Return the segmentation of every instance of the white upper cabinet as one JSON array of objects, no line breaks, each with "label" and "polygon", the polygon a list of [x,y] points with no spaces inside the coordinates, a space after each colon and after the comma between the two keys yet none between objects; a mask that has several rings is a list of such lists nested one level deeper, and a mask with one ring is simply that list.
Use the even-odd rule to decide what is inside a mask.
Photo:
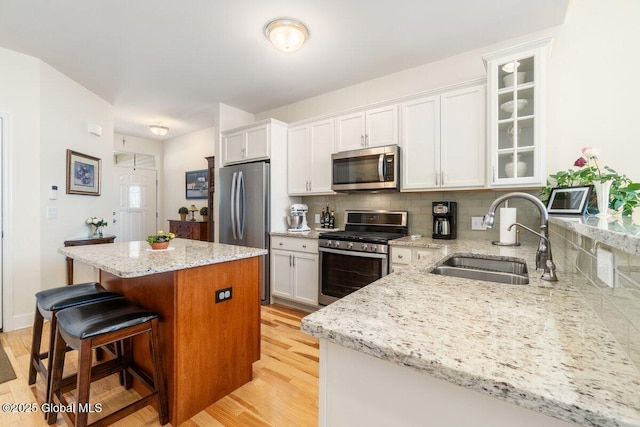
[{"label": "white upper cabinet", "polygon": [[331,185],[331,156],[333,152],[335,135],[333,118],[289,128],[288,137],[288,195],[332,194]]},{"label": "white upper cabinet", "polygon": [[228,131],[222,132],[222,154],[223,164],[226,165],[257,160],[265,160],[270,158],[271,148],[271,142],[274,132],[287,128],[285,124],[272,119],[268,119],[257,123],[240,128]]},{"label": "white upper cabinet", "polygon": [[490,186],[495,187],[537,187],[546,185],[546,83],[548,54],[551,39],[548,38],[484,56],[488,72],[488,117],[490,149],[489,155],[490,171]]},{"label": "white upper cabinet", "polygon": [[336,122],[337,152],[346,151],[364,148],[398,144],[398,108],[397,104],[387,106],[378,108],[344,115],[337,118]]},{"label": "white upper cabinet", "polygon": [[480,85],[408,101],[401,105],[401,124],[402,128],[401,147],[401,157],[402,191],[421,191],[446,188],[457,189],[480,188],[486,186],[485,85]]}]

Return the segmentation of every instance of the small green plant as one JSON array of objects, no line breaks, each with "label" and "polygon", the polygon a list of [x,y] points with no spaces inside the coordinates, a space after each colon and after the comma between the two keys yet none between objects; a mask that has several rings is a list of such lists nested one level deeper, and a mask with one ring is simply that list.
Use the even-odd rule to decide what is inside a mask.
[{"label": "small green plant", "polygon": [[188,214],[189,212],[188,208],[183,206],[184,207],[180,207],[178,211],[179,214]]},{"label": "small green plant", "polygon": [[207,216],[208,214],[208,207],[205,206],[201,208],[199,212],[201,216]]},{"label": "small green plant", "polygon": [[168,233],[161,230],[158,230],[156,234],[150,235],[146,239],[149,244],[166,242],[171,240],[175,238],[175,234],[170,232]]}]

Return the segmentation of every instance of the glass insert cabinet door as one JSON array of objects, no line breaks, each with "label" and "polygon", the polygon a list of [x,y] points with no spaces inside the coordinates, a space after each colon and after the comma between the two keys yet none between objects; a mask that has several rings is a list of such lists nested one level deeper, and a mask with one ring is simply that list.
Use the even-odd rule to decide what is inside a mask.
[{"label": "glass insert cabinet door", "polygon": [[545,103],[547,55],[550,38],[485,56],[488,70],[488,100],[491,185],[497,187],[520,187],[544,185],[546,180],[545,133]]}]

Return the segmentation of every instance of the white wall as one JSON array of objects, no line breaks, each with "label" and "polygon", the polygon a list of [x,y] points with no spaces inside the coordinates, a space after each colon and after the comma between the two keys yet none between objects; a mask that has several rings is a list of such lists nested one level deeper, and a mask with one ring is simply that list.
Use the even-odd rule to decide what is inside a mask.
[{"label": "white wall", "polygon": [[640,86],[637,82],[640,68],[640,57],[637,53],[640,40],[640,3],[636,0],[574,0],[570,6],[565,24],[560,29],[555,41],[551,60],[549,93],[550,97],[549,122],[550,142],[547,148],[550,173],[571,167],[580,154],[579,149],[584,146],[592,146],[601,148],[601,161],[627,176],[640,183],[640,168],[637,164],[637,155],[640,143],[637,126],[639,112]]},{"label": "white wall", "polygon": [[3,330],[10,330],[30,324],[35,303],[33,296],[40,288],[40,255],[41,250],[40,235],[41,209],[40,202],[40,94],[39,85],[40,73],[39,60],[0,47],[0,111],[10,114],[9,127],[9,140],[5,142],[5,165],[8,169],[5,176],[9,178],[4,184],[3,195],[5,202],[3,222],[11,224],[11,228],[4,227],[3,248]]},{"label": "white wall", "polygon": [[640,63],[640,57],[635,54],[640,38],[640,2],[633,0],[573,0],[570,4],[565,24],[560,26],[389,75],[257,114],[256,120],[271,117],[287,122],[292,122],[430,90],[487,76],[482,55],[550,35],[555,36],[549,66],[548,144],[547,153],[549,173],[569,168],[579,156],[581,147],[589,145],[601,148],[601,156],[604,163],[640,182],[640,171],[632,154],[639,138],[633,124],[638,114],[637,100],[640,96],[640,85],[635,84]]},{"label": "white wall", "polygon": [[[114,110],[110,104],[45,63],[40,62],[41,75],[40,86],[41,111],[40,118],[40,147],[42,159],[40,170],[40,191],[41,257],[40,266],[43,273],[41,290],[66,284],[66,268],[65,257],[57,253],[57,248],[63,246],[63,242],[70,238],[87,236],[90,230],[85,222],[88,217],[95,216],[104,217],[109,223],[116,203],[113,179],[113,132]],[[101,159],[101,195],[97,196],[66,194],[66,149],[68,149]],[[74,270],[76,282],[97,279],[97,271],[91,275],[92,268],[78,264]],[[102,126],[102,133],[99,137],[89,133],[87,127],[89,123]],[[53,185],[58,185],[58,200],[48,200],[48,190]],[[46,219],[46,207],[53,207],[57,209],[57,219]],[[30,303],[27,308],[33,311]]]},{"label": "white wall", "polygon": [[[199,209],[207,205],[207,199],[185,199],[185,171],[208,169],[206,157],[215,155],[215,127],[206,129],[163,141],[163,179],[162,192],[164,197],[159,224],[159,228],[167,230],[169,225],[167,219],[179,219],[178,209],[182,206],[189,207],[192,203]],[[201,220],[200,214],[196,211],[196,219]]]},{"label": "white wall", "polygon": [[[32,325],[35,293],[41,290],[66,284],[65,258],[56,251],[69,238],[87,235],[86,218],[93,215],[109,218],[112,207],[110,178],[114,107],[38,59],[0,48],[0,110],[10,114],[10,133],[7,148],[9,174],[5,223],[4,282],[4,330],[10,330]],[[66,195],[66,148],[102,158],[102,197]],[[102,137],[91,136],[86,128],[89,122],[103,127]],[[58,200],[48,200],[48,191],[53,184],[58,186]],[[46,219],[46,207],[57,207],[57,219]]]}]

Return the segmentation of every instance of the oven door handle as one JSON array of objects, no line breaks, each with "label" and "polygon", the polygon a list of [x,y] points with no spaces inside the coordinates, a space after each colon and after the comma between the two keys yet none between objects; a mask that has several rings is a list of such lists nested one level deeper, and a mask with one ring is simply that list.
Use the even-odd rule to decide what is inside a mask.
[{"label": "oven door handle", "polygon": [[366,258],[371,258],[384,259],[388,257],[388,254],[382,253],[370,253],[366,252],[348,251],[336,249],[324,248],[318,248],[319,252],[324,252],[348,256],[354,256]]}]

